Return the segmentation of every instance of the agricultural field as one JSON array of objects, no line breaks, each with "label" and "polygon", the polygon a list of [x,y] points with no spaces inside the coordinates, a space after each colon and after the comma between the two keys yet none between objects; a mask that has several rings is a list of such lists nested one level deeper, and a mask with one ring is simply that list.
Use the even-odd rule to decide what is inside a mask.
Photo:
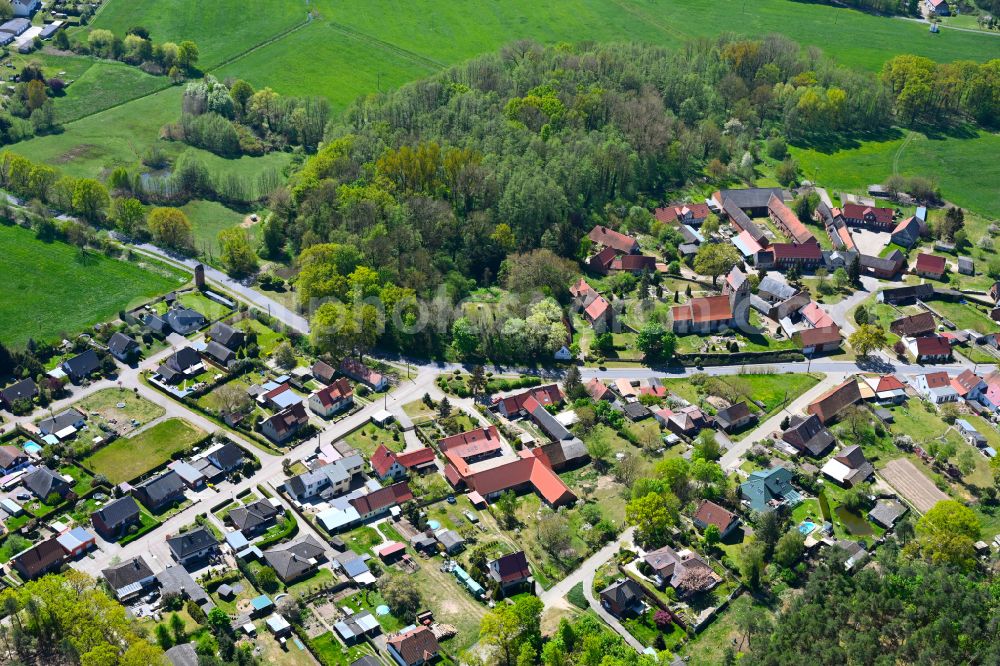
[{"label": "agricultural field", "polygon": [[156,424],[130,438],[121,438],[94,453],[86,459],[86,465],[96,473],[104,475],[114,484],[134,479],[148,471],[169,461],[173,453],[186,450],[205,435],[203,431],[183,420],[172,418]]},{"label": "agricultural field", "polygon": [[0,255],[4,256],[5,294],[0,301],[0,341],[19,348],[30,338],[52,340],[76,333],[94,324],[114,318],[120,309],[134,306],[145,300],[178,287],[189,279],[189,275],[158,265],[155,273],[137,264],[108,258],[94,252],[81,253],[76,247],[60,242],[47,243],[37,240],[32,232],[16,226],[0,226]]}]

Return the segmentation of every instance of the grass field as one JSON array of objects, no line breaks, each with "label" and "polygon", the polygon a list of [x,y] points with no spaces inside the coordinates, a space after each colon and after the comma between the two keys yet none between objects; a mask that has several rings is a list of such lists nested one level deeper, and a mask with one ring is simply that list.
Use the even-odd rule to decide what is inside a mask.
[{"label": "grass field", "polygon": [[90,251],[83,257],[77,248],[61,242],[45,243],[37,240],[32,232],[19,227],[0,226],[0,248],[6,280],[0,300],[0,341],[20,348],[30,337],[39,340],[51,340],[65,334],[73,334],[93,324],[113,318],[120,309],[174,288],[190,279],[186,274],[168,272],[154,273],[134,264],[108,258]]},{"label": "grass field", "polygon": [[57,121],[61,123],[66,123],[129,101],[141,96],[169,87],[171,83],[167,77],[150,75],[135,67],[120,63],[99,61],[93,63],[67,88],[64,96],[56,100],[55,105]]},{"label": "grass field", "polygon": [[105,475],[112,483],[116,484],[134,479],[146,472],[168,461],[173,453],[187,449],[204,436],[205,432],[181,419],[169,419],[156,424],[133,437],[119,439],[88,457],[86,463],[90,469],[96,473]]},{"label": "grass field", "polygon": [[891,136],[857,142],[852,146],[839,148],[832,152],[821,149],[791,147],[791,153],[800,164],[803,176],[836,190],[864,192],[869,184],[882,182],[894,172],[909,176],[920,175],[930,177],[939,183],[943,197],[991,218],[1000,217],[1000,189],[995,185],[1000,179],[1000,165],[995,158],[1000,152],[1000,135],[981,132],[970,134],[969,138],[941,137],[931,138],[924,134],[895,132]]}]

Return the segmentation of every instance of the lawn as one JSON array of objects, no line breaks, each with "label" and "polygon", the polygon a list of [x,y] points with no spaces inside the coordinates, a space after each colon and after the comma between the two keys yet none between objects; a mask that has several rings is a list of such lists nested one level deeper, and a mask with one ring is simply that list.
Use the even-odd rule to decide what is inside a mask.
[{"label": "lawn", "polygon": [[141,397],[133,391],[112,388],[102,390],[88,396],[78,402],[74,406],[89,417],[96,415],[105,420],[130,421],[134,420],[138,421],[140,426],[164,415],[165,411],[163,407]]},{"label": "lawn", "polygon": [[93,325],[116,317],[118,311],[175,288],[189,279],[187,274],[160,267],[154,272],[136,264],[109,258],[94,252],[81,253],[76,247],[60,242],[47,243],[37,240],[32,232],[16,226],[0,226],[0,256],[4,257],[3,266],[6,279],[0,304],[0,340],[14,347],[22,347],[29,338],[50,341],[73,335]]},{"label": "lawn", "polygon": [[983,313],[979,306],[969,303],[952,302],[938,299],[929,304],[932,309],[945,317],[961,329],[970,328],[984,334],[996,331],[998,325],[990,319],[988,315]]},{"label": "lawn", "polygon": [[656,611],[651,608],[641,615],[637,617],[627,619],[623,624],[634,637],[645,646],[652,646],[657,636],[662,634],[668,648],[672,648],[686,637],[686,632],[676,624],[671,623],[665,632],[661,632],[653,620]]},{"label": "lawn", "polygon": [[244,218],[243,214],[233,210],[218,202],[197,200],[188,203],[181,207],[191,222],[193,229],[196,250],[210,262],[219,252],[219,246],[217,240],[218,232],[239,225]]},{"label": "lawn", "polygon": [[[693,666],[715,666],[724,662],[724,654],[727,648],[735,648],[734,642],[740,639],[740,631],[737,624],[737,619],[743,608],[752,605],[757,605],[749,594],[743,594],[735,599],[727,609],[680,651],[681,656],[690,659],[687,663]],[[773,617],[774,611],[765,606],[761,606],[769,617]]]},{"label": "lawn", "polygon": [[[149,75],[136,67],[122,63],[102,61],[96,61],[67,87],[65,95],[54,100],[57,122],[67,123],[127,102],[134,99],[169,87],[171,83],[169,77]],[[78,56],[60,58],[52,55],[55,65],[59,60],[76,61]]]},{"label": "lawn", "polygon": [[173,418],[159,423],[130,438],[121,438],[91,455],[85,461],[88,467],[96,473],[103,474],[114,484],[132,480],[170,460],[171,454],[188,449],[206,434],[198,428],[180,419]]},{"label": "lawn", "polygon": [[361,526],[341,535],[342,539],[349,548],[357,554],[373,554],[371,549],[383,543],[382,535],[373,527],[369,526]]},{"label": "lawn", "polygon": [[1000,217],[1000,188],[995,187],[1000,177],[1000,165],[994,157],[1000,152],[1000,135],[983,132],[970,132],[971,137],[936,136],[932,138],[920,133],[909,133],[910,138],[897,130],[888,136],[853,142],[849,146],[835,149],[792,147],[791,152],[800,165],[804,176],[833,190],[864,192],[869,184],[882,182],[896,170],[904,176],[929,176],[939,183],[944,198],[991,218]]},{"label": "lawn", "polygon": [[369,458],[371,457],[380,444],[384,444],[389,449],[398,452],[404,450],[405,444],[403,437],[396,432],[382,428],[372,423],[370,423],[344,437],[345,442]]},{"label": "lawn", "polygon": [[329,631],[311,640],[310,647],[324,666],[349,666],[369,653],[356,646],[347,648],[335,637],[333,633]]}]

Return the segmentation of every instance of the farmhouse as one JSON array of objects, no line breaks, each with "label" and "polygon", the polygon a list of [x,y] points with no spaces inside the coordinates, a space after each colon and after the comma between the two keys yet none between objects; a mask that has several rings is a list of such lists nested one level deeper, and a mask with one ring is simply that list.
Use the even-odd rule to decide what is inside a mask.
[{"label": "farmhouse", "polygon": [[835,323],[819,327],[803,329],[795,332],[793,338],[804,354],[809,355],[835,351],[840,348],[842,339],[840,329]]},{"label": "farmhouse", "polygon": [[703,203],[675,203],[662,208],[657,208],[654,212],[654,217],[661,222],[672,223],[676,222],[681,225],[699,226],[711,215],[711,211],[707,204]]},{"label": "farmhouse", "polygon": [[793,265],[797,265],[803,268],[816,268],[823,262],[823,255],[821,247],[816,243],[797,244],[785,243],[776,243],[760,252],[757,257],[758,266],[765,268],[787,269]]},{"label": "farmhouse", "polygon": [[747,188],[745,189],[727,189],[716,191],[712,196],[713,203],[719,208],[723,208],[730,203],[751,217],[762,217],[768,214],[768,206],[772,195],[783,201],[791,198],[782,188]]},{"label": "farmhouse", "polygon": [[936,326],[935,325],[934,317],[932,313],[924,311],[917,314],[900,318],[895,320],[890,323],[890,331],[895,334],[901,337],[906,336],[912,337],[926,335],[934,332]]},{"label": "farmhouse", "polygon": [[845,408],[860,401],[861,397],[857,382],[853,377],[825,393],[807,407],[807,413],[816,415],[824,424],[830,422]]},{"label": "farmhouse", "polygon": [[[745,239],[748,247],[766,248],[770,242],[763,229],[752,221],[742,209],[731,200],[727,200],[722,208],[722,211],[735,229],[739,231],[738,238]],[[744,251],[738,244],[737,247]]]},{"label": "farmhouse", "polygon": [[912,304],[919,300],[924,301],[934,297],[935,291],[933,285],[925,283],[918,285],[909,285],[902,287],[885,289],[879,292],[877,296],[877,301],[894,305],[907,305]]},{"label": "farmhouse", "polygon": [[919,241],[921,230],[921,222],[914,215],[899,222],[893,230],[890,237],[891,242],[902,247],[911,248]]},{"label": "farmhouse", "polygon": [[633,254],[639,252],[639,244],[637,239],[603,226],[596,226],[588,233],[588,238],[597,246],[603,249],[611,249],[617,254]]},{"label": "farmhouse", "polygon": [[880,257],[864,254],[859,254],[859,267],[861,271],[877,278],[889,280],[894,279],[902,271],[906,258],[897,248],[885,257]]},{"label": "farmhouse", "polygon": [[918,363],[927,362],[942,362],[951,359],[951,345],[946,337],[935,335],[914,338],[904,338],[903,341],[910,354],[912,354]]},{"label": "farmhouse", "polygon": [[817,243],[816,239],[790,208],[777,196],[772,193],[768,201],[768,213],[771,219],[780,230],[796,244]]},{"label": "farmhouse", "polygon": [[866,206],[861,204],[847,203],[842,207],[842,215],[847,224],[863,227],[877,231],[891,231],[895,212],[892,208]]},{"label": "farmhouse", "polygon": [[935,279],[941,279],[945,273],[946,267],[946,263],[945,258],[939,256],[922,253],[918,253],[913,272],[919,276]]}]

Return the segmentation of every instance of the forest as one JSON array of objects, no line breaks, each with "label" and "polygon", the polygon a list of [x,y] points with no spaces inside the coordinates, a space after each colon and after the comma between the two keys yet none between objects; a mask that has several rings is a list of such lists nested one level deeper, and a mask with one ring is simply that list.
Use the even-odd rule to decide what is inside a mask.
[{"label": "forest", "polygon": [[[361,99],[339,121],[328,125],[322,146],[271,200],[264,250],[267,258],[298,257],[300,306],[314,309],[325,299],[359,293],[344,286],[359,265],[378,277],[368,296],[387,284],[404,291],[406,297],[455,303],[476,288],[497,285],[564,299],[573,261],[586,255],[580,240],[595,223],[649,233],[652,219],[647,211],[674,190],[753,183],[765,152],[784,160],[776,172],[786,185],[796,182],[796,164],[785,152],[785,141],[836,143],[840,137],[882,131],[898,123],[996,123],[1000,102],[1000,61],[939,65],[911,56],[897,56],[879,75],[849,70],[778,35],[756,40],[725,36],[715,40],[692,40],[674,52],[644,45],[560,45],[547,48],[523,41],[398,90]],[[326,307],[321,324],[353,317],[359,330],[378,316],[367,306],[352,314],[349,307]],[[448,336],[427,333],[408,339],[415,351],[434,353]],[[345,267],[318,255],[335,255],[342,246],[355,246],[360,253]],[[659,230],[667,262],[673,261],[670,229]],[[499,346],[533,350],[537,345],[507,343]]]}]

